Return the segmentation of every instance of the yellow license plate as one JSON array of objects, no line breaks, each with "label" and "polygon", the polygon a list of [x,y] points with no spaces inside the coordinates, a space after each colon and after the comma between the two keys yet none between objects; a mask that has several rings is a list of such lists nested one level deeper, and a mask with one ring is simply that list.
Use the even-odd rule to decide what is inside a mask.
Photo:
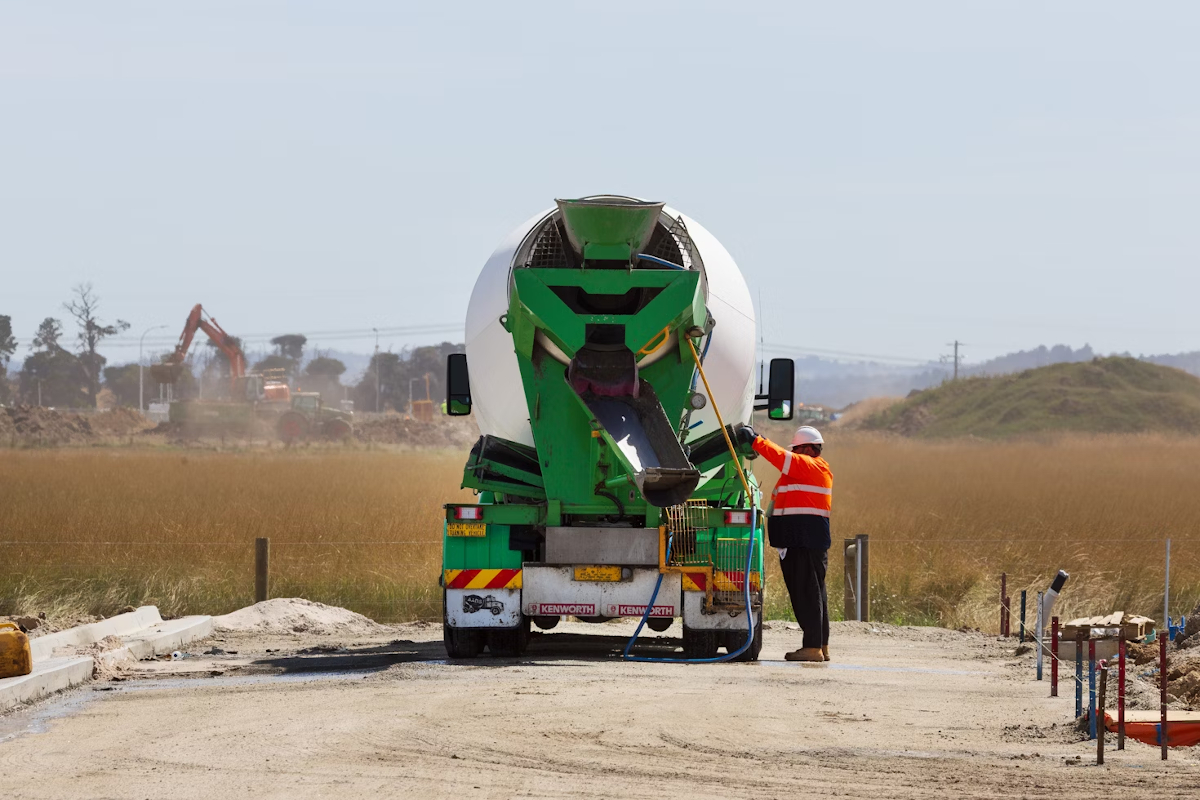
[{"label": "yellow license plate", "polygon": [[576,566],[574,569],[574,580],[579,581],[614,582],[619,582],[621,579],[621,566]]},{"label": "yellow license plate", "polygon": [[480,522],[449,522],[447,528],[447,537],[486,537],[486,523]]}]

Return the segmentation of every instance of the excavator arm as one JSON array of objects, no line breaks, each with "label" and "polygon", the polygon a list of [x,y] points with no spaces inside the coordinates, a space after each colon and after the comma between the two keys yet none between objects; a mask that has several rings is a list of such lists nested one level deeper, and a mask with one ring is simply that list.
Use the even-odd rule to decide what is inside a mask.
[{"label": "excavator arm", "polygon": [[151,367],[151,374],[161,383],[173,383],[177,380],[197,330],[203,331],[215,345],[219,349],[227,356],[231,370],[231,391],[236,390],[236,381],[246,375],[246,360],[243,352],[235,339],[222,329],[215,319],[206,313],[201,304],[196,304],[190,312],[176,347],[172,353],[163,359],[163,363]]}]

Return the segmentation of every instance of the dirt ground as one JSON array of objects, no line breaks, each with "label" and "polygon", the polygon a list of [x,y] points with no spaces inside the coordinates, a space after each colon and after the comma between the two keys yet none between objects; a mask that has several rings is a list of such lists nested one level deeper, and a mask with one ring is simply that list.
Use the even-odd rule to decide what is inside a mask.
[{"label": "dirt ground", "polygon": [[[1035,683],[1030,653],[1015,657],[1013,645],[981,634],[865,623],[835,623],[830,664],[790,664],[781,656],[801,643],[795,627],[775,621],[765,633],[763,660],[755,664],[680,665],[624,663],[618,655],[632,623],[564,624],[535,638],[524,658],[446,662],[439,626],[422,623],[364,628],[356,635],[262,630],[228,631],[190,647],[181,660],[143,661],[106,680],[0,718],[0,783],[7,798],[146,797],[377,797],[382,793],[441,797],[999,797],[1193,797],[1200,782],[1200,755],[1176,750],[1164,766],[1156,749],[1131,741],[1123,753],[1110,746],[1105,767],[1095,767],[1095,746],[1073,730],[1073,697],[1048,698],[1048,683]],[[667,654],[677,627],[642,652]]]}]

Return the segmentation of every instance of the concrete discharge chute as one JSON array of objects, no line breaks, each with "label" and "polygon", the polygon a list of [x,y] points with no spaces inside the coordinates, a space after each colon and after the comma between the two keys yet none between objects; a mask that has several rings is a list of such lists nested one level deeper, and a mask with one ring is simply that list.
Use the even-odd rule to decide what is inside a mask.
[{"label": "concrete discharge chute", "polygon": [[[444,554],[446,646],[453,657],[522,651],[531,622],[550,628],[564,615],[597,621],[620,616],[645,616],[660,631],[682,616],[685,652],[707,658],[724,645],[731,653],[761,621],[763,517],[753,512],[759,489],[738,479],[736,465],[746,454],[732,451],[716,417],[718,409],[731,426],[749,422],[757,399],[772,418],[791,419],[793,365],[786,358],[772,362],[773,394],[754,393],[754,315],[748,290],[730,255],[703,227],[666,206],[623,197],[603,196],[563,201],[519,228],[490,258],[476,284],[468,311],[466,356],[452,356],[448,369],[449,413],[476,413],[482,434],[465,467],[463,485],[479,492],[478,504],[447,506]],[[646,606],[657,580],[660,588],[652,610]],[[699,362],[711,393],[697,384]],[[503,612],[480,614],[483,605]]]}]

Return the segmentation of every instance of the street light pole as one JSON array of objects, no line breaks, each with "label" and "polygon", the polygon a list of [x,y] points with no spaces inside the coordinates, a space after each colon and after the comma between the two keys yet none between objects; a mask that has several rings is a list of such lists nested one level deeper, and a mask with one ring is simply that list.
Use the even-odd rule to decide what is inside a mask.
[{"label": "street light pole", "polygon": [[374,367],[376,374],[376,398],[375,409],[376,413],[380,413],[380,366],[378,358],[379,354],[379,332],[377,328],[373,328],[376,338],[374,356]]},{"label": "street light pole", "polygon": [[144,372],[143,351],[144,339],[147,334],[152,331],[168,327],[167,325],[159,325],[147,329],[142,333],[139,342],[139,412],[145,412],[144,393]]}]

